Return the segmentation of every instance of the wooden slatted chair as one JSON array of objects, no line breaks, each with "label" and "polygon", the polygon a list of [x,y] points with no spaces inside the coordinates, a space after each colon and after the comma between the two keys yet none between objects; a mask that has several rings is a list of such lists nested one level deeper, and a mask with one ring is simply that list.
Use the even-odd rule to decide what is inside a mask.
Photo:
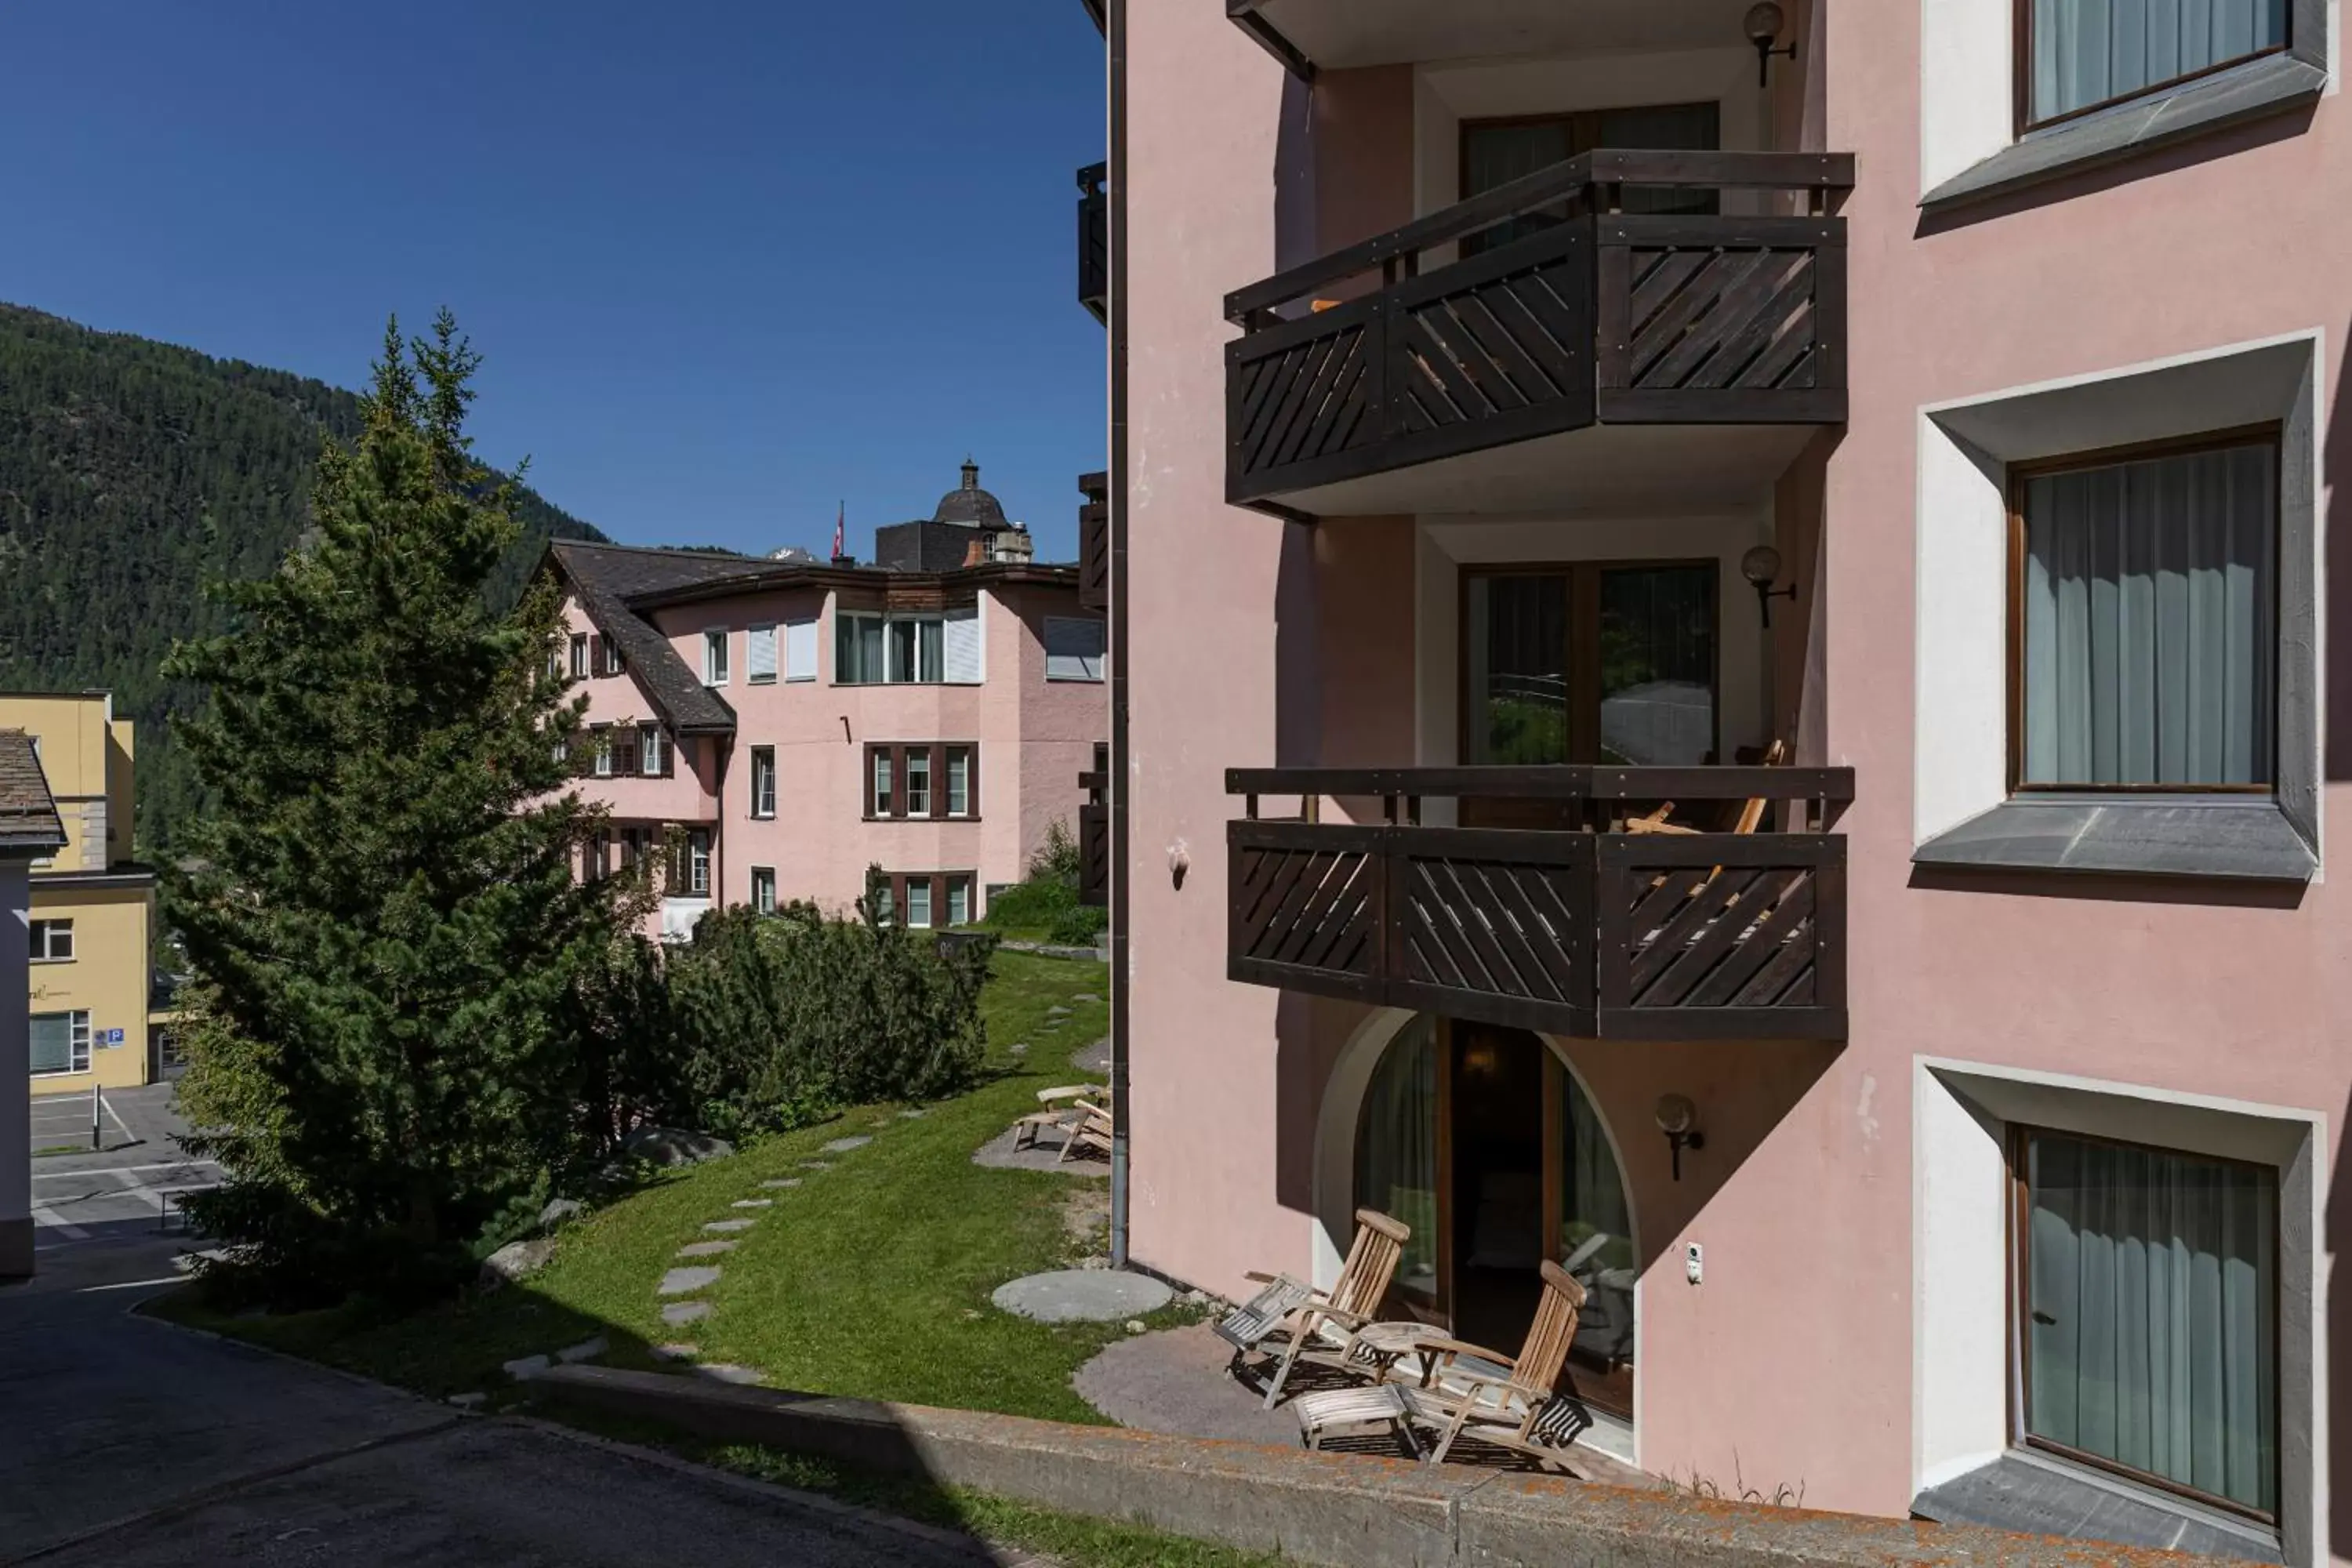
[{"label": "wooden slatted chair", "polygon": [[1077,1154],[1098,1154],[1108,1161],[1112,1152],[1114,1124],[1110,1112],[1097,1102],[1081,1099],[1073,1103],[1074,1118],[1068,1125],[1056,1163],[1067,1163]]},{"label": "wooden slatted chair", "polygon": [[[1668,820],[1675,803],[1667,800],[1650,813],[1627,818],[1624,831],[1633,834],[1696,835],[1705,830]],[[1758,831],[1769,805],[1767,797],[1758,796],[1745,802],[1731,833],[1741,836],[1751,835]],[[1769,744],[1759,765],[1766,767],[1782,766],[1787,763],[1789,750],[1785,742],[1776,739]]]},{"label": "wooden slatted chair", "polygon": [[1083,1118],[1084,1113],[1066,1102],[1100,1097],[1103,1090],[1097,1085],[1078,1084],[1051,1087],[1037,1091],[1036,1098],[1044,1109],[1019,1118],[1015,1124],[1014,1149],[1021,1150],[1034,1146],[1040,1132],[1049,1128],[1060,1129],[1066,1130]]},{"label": "wooden slatted chair", "polygon": [[1570,1349],[1586,1293],[1582,1285],[1556,1262],[1540,1264],[1543,1295],[1519,1354],[1516,1358],[1457,1341],[1432,1338],[1421,1348],[1435,1359],[1422,1386],[1397,1385],[1411,1417],[1439,1432],[1429,1462],[1442,1463],[1457,1439],[1466,1436],[1530,1457],[1541,1467],[1589,1480],[1589,1475],[1563,1453],[1591,1420],[1580,1401],[1554,1391]]},{"label": "wooden slatted chair", "polygon": [[[1264,1405],[1271,1409],[1300,1360],[1372,1374],[1379,1364],[1360,1354],[1354,1336],[1373,1321],[1392,1282],[1411,1227],[1384,1214],[1367,1208],[1356,1211],[1357,1230],[1339,1277],[1328,1291],[1312,1289],[1286,1276],[1252,1273],[1246,1277],[1267,1286],[1259,1298],[1229,1314],[1216,1331],[1235,1347],[1235,1363],[1250,1352],[1269,1350],[1278,1336],[1284,1344],[1266,1385]],[[1276,1314],[1269,1310],[1277,1301],[1286,1302]]]}]

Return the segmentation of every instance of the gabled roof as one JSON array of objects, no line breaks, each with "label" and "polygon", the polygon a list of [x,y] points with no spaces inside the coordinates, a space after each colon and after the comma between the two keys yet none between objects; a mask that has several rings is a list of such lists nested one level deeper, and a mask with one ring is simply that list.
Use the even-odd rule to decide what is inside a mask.
[{"label": "gabled roof", "polygon": [[0,730],[0,855],[21,853],[36,856],[52,853],[65,845],[66,836],[31,737],[22,729]]},{"label": "gabled roof", "polygon": [[659,716],[677,734],[731,733],[736,723],[732,708],[705,685],[657,628],[630,607],[627,600],[635,595],[743,574],[768,563],[752,557],[701,552],[652,549],[559,541],[551,542],[548,558],[571,584],[596,628],[619,649],[623,662]]}]

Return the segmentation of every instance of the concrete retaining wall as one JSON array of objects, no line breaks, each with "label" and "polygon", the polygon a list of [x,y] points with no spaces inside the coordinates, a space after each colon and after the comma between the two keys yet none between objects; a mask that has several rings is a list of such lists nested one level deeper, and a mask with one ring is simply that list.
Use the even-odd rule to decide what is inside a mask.
[{"label": "concrete retaining wall", "polygon": [[1551,1568],[1559,1563],[1631,1568],[1789,1568],[1798,1565],[1971,1564],[1973,1568],[2206,1562],[2200,1558],[1958,1527],[1700,1500],[1664,1490],[1632,1490],[1519,1473],[1192,1439],[982,1414],[713,1384],[666,1374],[565,1365],[535,1381],[535,1388],[575,1402],[723,1440],[747,1442],[966,1487],[1070,1512],[1133,1521],[1162,1531],[1339,1568]]}]

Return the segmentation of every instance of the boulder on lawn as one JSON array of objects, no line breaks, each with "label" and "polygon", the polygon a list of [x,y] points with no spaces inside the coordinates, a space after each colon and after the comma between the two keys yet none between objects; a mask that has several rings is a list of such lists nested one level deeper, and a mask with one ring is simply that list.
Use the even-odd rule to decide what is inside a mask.
[{"label": "boulder on lawn", "polygon": [[538,1226],[542,1231],[551,1230],[584,1214],[585,1205],[577,1199],[558,1197],[550,1201],[541,1210],[538,1217]]},{"label": "boulder on lawn", "polygon": [[734,1153],[734,1148],[730,1142],[711,1135],[647,1123],[634,1130],[624,1139],[620,1150],[625,1158],[667,1167],[683,1167]]},{"label": "boulder on lawn", "polygon": [[552,1237],[539,1237],[508,1244],[490,1255],[482,1264],[478,1279],[479,1287],[488,1289],[494,1289],[507,1283],[520,1280],[543,1268],[554,1252],[556,1242]]}]

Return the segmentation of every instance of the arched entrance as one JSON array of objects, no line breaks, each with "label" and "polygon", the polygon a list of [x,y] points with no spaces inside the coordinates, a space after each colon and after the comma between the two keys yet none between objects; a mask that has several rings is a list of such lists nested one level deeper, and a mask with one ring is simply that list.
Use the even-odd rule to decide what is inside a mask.
[{"label": "arched entrance", "polygon": [[1588,1289],[1568,1373],[1586,1403],[1630,1422],[1633,1409],[1635,1251],[1632,1211],[1608,1131],[1571,1068],[1541,1037],[1527,1031],[1423,1016],[1404,1024],[1380,1050],[1345,1135],[1350,1148],[1352,1203],[1391,1214],[1413,1228],[1396,1280],[1404,1308],[1470,1342],[1514,1352],[1526,1333],[1539,1292],[1537,1266],[1547,1258],[1562,1263]]}]

